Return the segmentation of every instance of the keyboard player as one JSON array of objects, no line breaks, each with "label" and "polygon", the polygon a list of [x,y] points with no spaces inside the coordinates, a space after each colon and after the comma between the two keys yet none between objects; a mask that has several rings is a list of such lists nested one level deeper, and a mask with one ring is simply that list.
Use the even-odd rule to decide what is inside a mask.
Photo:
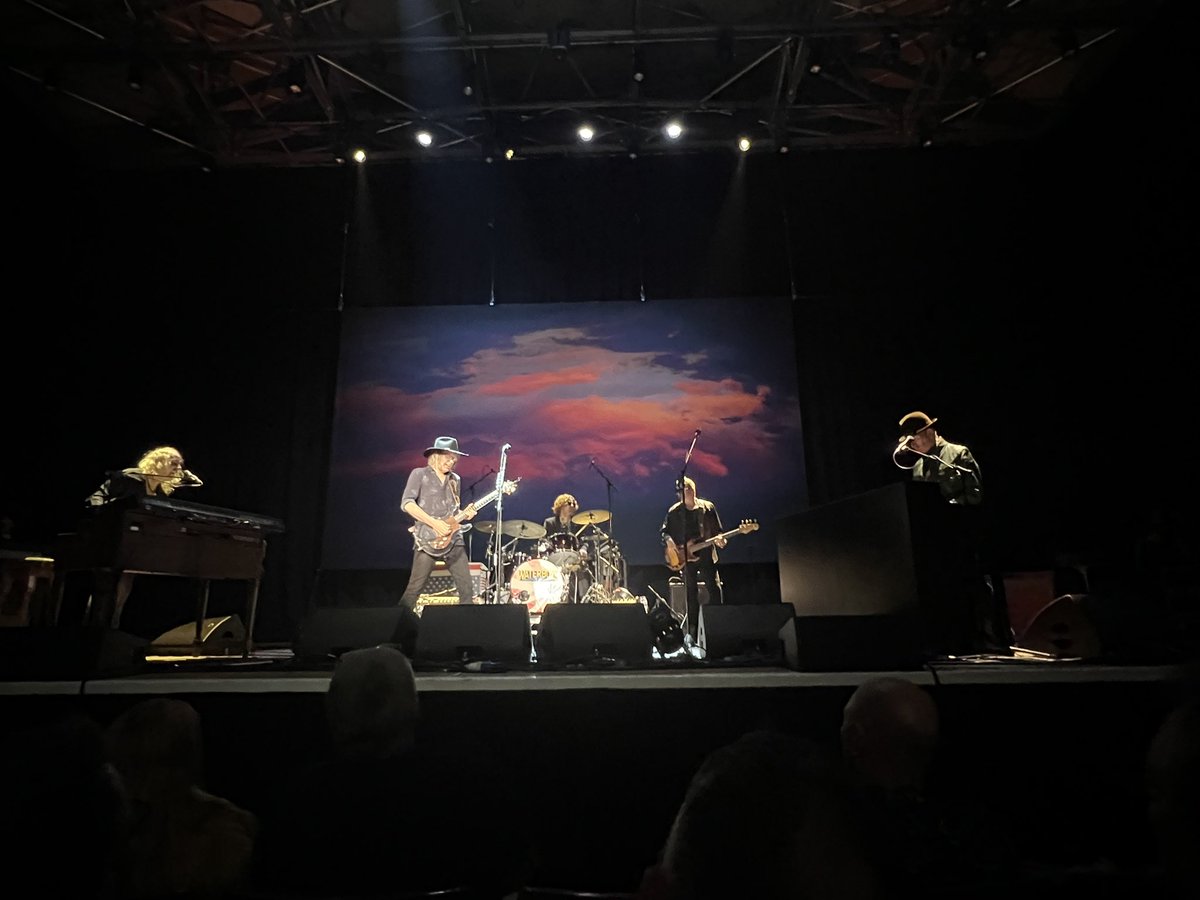
[{"label": "keyboard player", "polygon": [[159,446],[147,451],[138,461],[135,466],[111,472],[101,486],[88,497],[86,502],[89,507],[102,507],[112,502],[138,496],[169,496],[178,488],[184,486],[199,486],[202,482],[184,468],[184,458],[180,451],[170,446]]}]

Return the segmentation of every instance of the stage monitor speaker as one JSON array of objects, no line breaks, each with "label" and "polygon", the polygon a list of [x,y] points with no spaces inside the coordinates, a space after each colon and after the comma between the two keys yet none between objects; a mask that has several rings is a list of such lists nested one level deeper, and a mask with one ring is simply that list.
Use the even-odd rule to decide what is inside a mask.
[{"label": "stage monitor speaker", "polygon": [[898,671],[921,670],[929,657],[925,649],[925,624],[918,615],[899,615],[796,616],[785,624],[780,631],[787,665],[794,670],[820,672],[860,671]]},{"label": "stage monitor speaker", "polygon": [[130,675],[144,670],[148,642],[143,638],[104,626],[25,626],[0,629],[0,681],[23,681],[82,680]]},{"label": "stage monitor speaker", "polygon": [[525,604],[456,604],[445,606],[426,606],[420,618],[415,661],[424,666],[451,666],[486,662],[515,667],[528,667],[532,648],[529,610]]},{"label": "stage monitor speaker", "polygon": [[1081,606],[1086,596],[1082,594],[1066,594],[1050,602],[1036,614],[1014,645],[1020,649],[1046,654],[1058,658],[1094,659],[1102,654],[1102,645],[1097,631]]},{"label": "stage monitor speaker", "polygon": [[784,660],[780,631],[784,624],[796,614],[791,604],[778,603],[735,604],[720,604],[701,606],[697,642],[705,649],[706,659],[712,661],[741,657],[769,664],[782,664]]},{"label": "stage monitor speaker", "polygon": [[611,660],[630,666],[643,665],[651,662],[654,637],[650,620],[642,604],[616,604],[589,603],[585,604],[555,604],[547,607],[541,619],[537,643],[537,661],[559,666]]},{"label": "stage monitor speaker", "polygon": [[312,610],[299,627],[294,645],[295,658],[304,662],[321,662],[333,659],[348,651],[386,644],[396,646],[412,660],[415,649],[418,621],[416,614],[405,606],[385,606],[381,607],[319,607]]},{"label": "stage monitor speaker", "polygon": [[160,635],[151,642],[147,652],[151,654],[164,654],[182,651],[212,655],[226,654],[235,652],[240,653],[245,645],[245,628],[239,615],[233,614],[223,616],[206,618],[201,624],[200,639],[197,643],[196,625],[194,621],[180,625]]}]

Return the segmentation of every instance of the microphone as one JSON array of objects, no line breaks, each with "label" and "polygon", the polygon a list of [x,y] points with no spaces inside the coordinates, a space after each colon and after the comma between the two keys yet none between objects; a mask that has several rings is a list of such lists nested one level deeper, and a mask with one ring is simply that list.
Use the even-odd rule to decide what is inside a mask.
[{"label": "microphone", "polygon": [[193,486],[197,487],[202,486],[204,482],[199,477],[189,470],[184,469],[181,474],[182,481],[180,486]]},{"label": "microphone", "polygon": [[505,452],[511,449],[512,445],[509,443],[505,443],[501,448],[501,452]]},{"label": "microphone", "polygon": [[595,458],[596,457],[592,457],[590,461],[590,465],[594,466],[596,461]]},{"label": "microphone", "polygon": [[701,430],[699,429],[698,428],[695,432],[695,437],[699,437],[701,434]]}]

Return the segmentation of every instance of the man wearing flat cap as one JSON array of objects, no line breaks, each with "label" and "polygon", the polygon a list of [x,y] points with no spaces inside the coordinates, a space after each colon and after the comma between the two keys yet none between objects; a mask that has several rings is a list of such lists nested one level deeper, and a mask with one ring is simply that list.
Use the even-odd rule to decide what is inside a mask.
[{"label": "man wearing flat cap", "polygon": [[477,512],[473,504],[460,510],[460,476],[453,471],[459,458],[468,455],[460,450],[457,439],[449,436],[440,436],[423,452],[428,464],[410,471],[401,500],[401,508],[415,520],[410,530],[414,536],[414,552],[410,580],[399,602],[413,610],[438,560],[444,560],[455,584],[460,605],[472,603],[474,590],[460,522],[473,518]]},{"label": "man wearing flat cap", "polygon": [[894,456],[897,465],[912,470],[912,481],[937,482],[943,496],[952,504],[974,506],[981,502],[982,495],[980,467],[967,446],[950,442],[938,434],[935,426],[938,420],[921,411],[914,411],[903,416],[899,422],[901,437]]}]

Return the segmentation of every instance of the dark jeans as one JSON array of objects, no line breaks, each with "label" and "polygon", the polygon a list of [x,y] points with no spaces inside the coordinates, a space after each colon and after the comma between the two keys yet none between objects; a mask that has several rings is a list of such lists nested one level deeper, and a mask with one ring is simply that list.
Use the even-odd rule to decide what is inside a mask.
[{"label": "dark jeans", "polygon": [[706,586],[709,597],[709,603],[716,604],[723,603],[722,591],[715,563],[706,554],[697,562],[686,565],[682,574],[686,589],[687,615],[687,631],[695,641],[698,635],[700,607],[698,589],[698,583],[703,582]]},{"label": "dark jeans", "polygon": [[399,602],[410,609],[414,608],[439,558],[445,562],[455,584],[460,605],[472,603],[474,588],[470,572],[468,559],[463,544],[455,543],[443,557],[435,557],[419,549],[415,549],[411,574],[408,584]]}]

